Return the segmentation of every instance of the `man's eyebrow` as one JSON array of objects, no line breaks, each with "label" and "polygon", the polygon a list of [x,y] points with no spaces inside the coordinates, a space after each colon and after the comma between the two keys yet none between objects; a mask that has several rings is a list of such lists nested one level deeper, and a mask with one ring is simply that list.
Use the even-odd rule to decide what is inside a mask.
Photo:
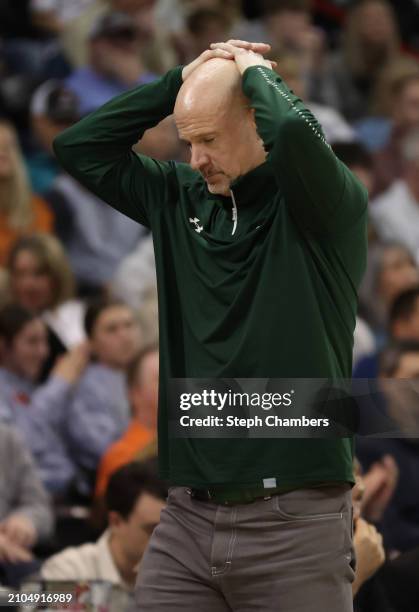
[{"label": "man's eyebrow", "polygon": [[[209,132],[204,132],[201,134],[195,135],[192,137],[196,140],[202,140],[207,138],[211,138],[216,136],[216,133],[213,131]],[[190,143],[190,139],[184,138],[179,135],[179,139],[183,142],[187,143],[188,144]]]}]

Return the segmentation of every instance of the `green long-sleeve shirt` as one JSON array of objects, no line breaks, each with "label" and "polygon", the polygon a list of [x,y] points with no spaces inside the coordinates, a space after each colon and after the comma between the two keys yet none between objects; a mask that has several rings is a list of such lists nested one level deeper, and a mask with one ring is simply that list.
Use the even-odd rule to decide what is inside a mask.
[{"label": "green long-sleeve shirt", "polygon": [[278,486],[300,486],[312,482],[338,480],[352,481],[352,439],[170,439],[168,430],[167,389],[169,378],[262,378],[273,377],[348,378],[351,374],[351,359],[357,300],[357,290],[366,262],[366,192],[354,176],[335,156],[326,143],[316,120],[273,71],[259,66],[246,69],[242,79],[243,90],[255,111],[256,126],[268,152],[267,162],[233,182],[232,189],[238,212],[237,228],[233,234],[233,199],[210,194],[201,175],[183,163],[157,161],[135,153],[131,149],[144,132],[172,112],[182,82],[180,66],[156,81],[119,96],[60,135],[55,142],[55,152],[62,165],[86,187],[121,212],[153,230],[158,284],[160,341],[159,452],[161,476],[179,485],[204,486],[211,483],[262,484],[262,479],[275,477]]}]

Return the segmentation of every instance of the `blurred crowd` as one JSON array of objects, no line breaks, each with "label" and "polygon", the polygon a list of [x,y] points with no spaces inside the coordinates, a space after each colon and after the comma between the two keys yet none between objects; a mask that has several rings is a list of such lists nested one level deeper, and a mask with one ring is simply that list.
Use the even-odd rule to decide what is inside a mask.
[{"label": "blurred crowd", "polygon": [[[60,169],[52,153],[52,140],[64,129],[126,89],[153,81],[172,67],[191,61],[213,42],[234,38],[270,42],[277,72],[314,113],[336,155],[357,175],[370,194],[369,253],[367,271],[361,288],[354,344],[354,377],[372,379],[417,379],[419,372],[419,3],[414,0],[83,0],[1,0],[0,13],[0,584],[18,588],[27,578],[49,581],[105,581],[113,590],[114,610],[129,609],[140,560],[166,499],[166,485],[157,476],[158,316],[153,244],[149,231],[107,206]],[[419,408],[402,394],[392,395],[387,410],[407,435],[415,430],[418,438],[359,439],[355,469],[357,484],[354,489],[355,546],[358,558],[354,593],[357,610],[391,612],[419,609]],[[147,132],[135,148],[138,153],[164,160],[188,161],[188,151],[179,140],[171,117]]]}]

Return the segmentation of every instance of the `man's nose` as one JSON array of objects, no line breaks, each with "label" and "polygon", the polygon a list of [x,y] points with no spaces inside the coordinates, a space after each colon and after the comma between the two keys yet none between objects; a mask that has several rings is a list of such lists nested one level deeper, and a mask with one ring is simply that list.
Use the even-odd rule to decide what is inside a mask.
[{"label": "man's nose", "polygon": [[190,165],[193,169],[199,171],[208,164],[209,159],[207,155],[203,152],[201,148],[192,146],[191,150],[191,154]]}]

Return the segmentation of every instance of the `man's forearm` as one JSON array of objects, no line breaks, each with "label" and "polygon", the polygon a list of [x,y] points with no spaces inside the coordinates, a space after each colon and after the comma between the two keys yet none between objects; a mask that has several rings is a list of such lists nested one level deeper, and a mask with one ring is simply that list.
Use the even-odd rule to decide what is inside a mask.
[{"label": "man's forearm", "polygon": [[262,139],[278,179],[279,186],[294,217],[302,229],[318,233],[327,231],[330,235],[346,231],[350,227],[365,213],[367,205],[366,190],[347,168],[338,160],[325,140],[321,127],[311,112],[298,97],[294,95],[278,75],[265,67],[255,66],[246,70],[243,76],[243,90],[255,111],[255,116],[258,132]]},{"label": "man's forearm", "polygon": [[61,164],[72,174],[84,170],[83,161],[77,156],[81,153],[83,158],[87,155],[92,154],[99,159],[112,158],[133,146],[146,130],[156,125],[164,118],[172,113],[178,91],[182,84],[182,67],[177,67],[152,83],[140,86],[118,96],[65,131],[54,140],[54,150]]},{"label": "man's forearm", "polygon": [[177,67],[152,83],[138,87],[115,98],[62,133],[54,140],[54,150],[59,161],[64,168],[87,189],[122,213],[147,226],[150,224],[148,209],[157,202],[164,203],[166,182],[171,172],[171,166],[163,162],[154,162],[133,152],[132,147],[141,137],[146,130],[156,125],[164,118],[172,113],[178,91],[182,84],[182,67]]}]

